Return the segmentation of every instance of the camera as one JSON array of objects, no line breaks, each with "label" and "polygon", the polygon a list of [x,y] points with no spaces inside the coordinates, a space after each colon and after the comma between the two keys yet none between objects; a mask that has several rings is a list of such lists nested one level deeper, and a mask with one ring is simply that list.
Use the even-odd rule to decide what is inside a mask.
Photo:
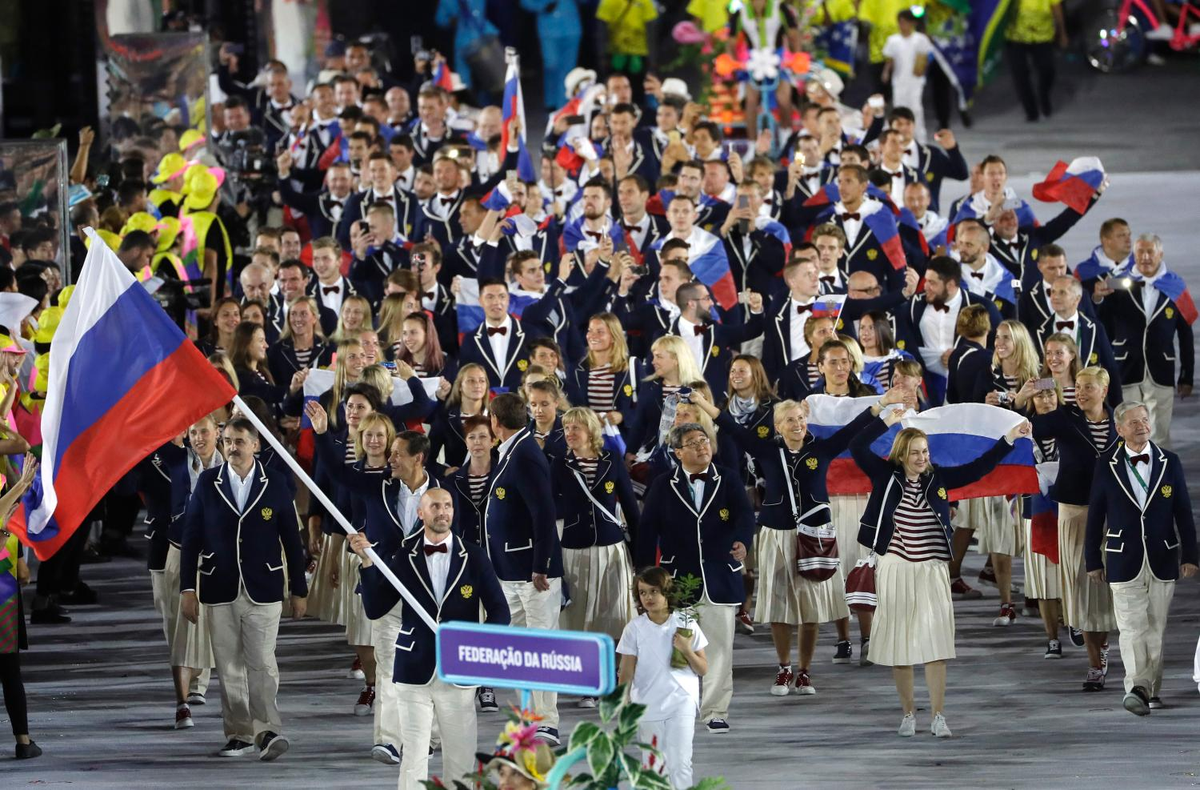
[{"label": "camera", "polygon": [[[202,309],[208,306],[211,300],[211,281],[204,279],[183,281],[171,278],[162,278],[161,283],[153,293],[155,299],[174,323],[182,329],[185,325],[187,312]],[[189,286],[193,289],[190,293],[185,286]]]}]

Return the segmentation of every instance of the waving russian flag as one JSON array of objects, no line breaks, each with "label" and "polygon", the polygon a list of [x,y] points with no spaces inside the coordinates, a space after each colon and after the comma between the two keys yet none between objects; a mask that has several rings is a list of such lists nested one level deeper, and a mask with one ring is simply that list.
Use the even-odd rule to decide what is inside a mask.
[{"label": "waving russian flag", "polygon": [[479,297],[479,284],[476,278],[461,278],[460,283],[460,289],[457,295],[455,306],[459,337],[460,341],[466,336],[476,331],[480,325],[484,322],[485,316]]},{"label": "waving russian flag", "polygon": [[567,142],[565,133],[555,158],[556,162],[564,168],[573,178],[577,176],[583,167],[590,162],[596,162],[603,154],[603,149],[588,137],[584,136],[577,136]]},{"label": "waving russian flag", "polygon": [[[728,261],[724,245],[718,237],[700,228],[694,228],[688,240],[689,246],[689,266],[697,280],[709,287],[715,301],[722,309],[729,310],[738,303],[737,289]],[[664,235],[651,246],[658,251],[666,239]]]},{"label": "waving russian flag", "polygon": [[[561,242],[565,252],[573,252],[582,246],[586,252],[599,245],[599,240],[592,236],[590,231],[585,230],[586,219],[582,215],[569,221],[564,227],[561,238]],[[623,229],[619,223],[613,222],[610,217],[609,222],[608,234],[616,246],[624,236]]]},{"label": "waving russian flag", "polygon": [[452,91],[453,86],[452,73],[444,60],[439,60],[436,64],[432,79],[433,83],[447,91]]},{"label": "waving russian flag", "polygon": [[507,68],[502,107],[503,115],[501,141],[501,151],[507,151],[512,134],[512,125],[515,118],[519,122],[518,141],[518,172],[521,180],[531,184],[537,177],[526,143],[526,135],[527,125],[522,92],[519,79],[519,70],[516,62],[510,62]]},{"label": "waving russian flag", "polygon": [[95,232],[88,228],[92,241],[76,290],[63,315],[51,345],[47,393],[42,415],[43,452],[40,472],[8,525],[43,561],[57,551],[109,489],[138,462],[200,418],[230,401],[237,393],[172,322],[160,306]]},{"label": "waving russian flag", "polygon": [[[1183,279],[1177,273],[1170,271],[1164,271],[1150,284],[1174,302],[1181,315],[1189,324],[1193,324],[1198,317],[1197,308]],[[1143,281],[1143,277],[1136,268],[1131,266],[1129,270],[1123,272],[1137,281]]]},{"label": "waving russian flag", "polygon": [[846,299],[846,294],[825,294],[817,297],[812,306],[811,317],[816,318],[829,317],[836,321],[839,317]]},{"label": "waving russian flag", "polygon": [[880,203],[877,209],[869,213],[863,212],[863,224],[870,229],[888,260],[896,270],[906,269],[907,261],[902,242],[900,238],[895,215]]},{"label": "waving russian flag", "polygon": [[1096,157],[1082,157],[1074,159],[1069,165],[1060,159],[1043,181],[1033,186],[1032,193],[1035,198],[1044,202],[1061,202],[1081,214],[1085,213],[1093,196],[1105,178],[1105,172],[1101,161]]},{"label": "waving russian flag", "polygon": [[1059,461],[1050,461],[1037,464],[1040,489],[1038,493],[1031,494],[1024,502],[1023,516],[1030,519],[1030,547],[1033,552],[1047,557],[1052,563],[1059,564],[1057,514],[1057,504],[1050,496],[1050,490],[1057,478],[1059,466]]},{"label": "waving russian flag", "polygon": [[[956,225],[965,219],[979,218],[986,214],[988,206],[987,201],[982,191],[964,200],[956,216],[951,219],[951,226]],[[1008,186],[1004,194],[1004,201],[1014,203],[1013,209],[1018,219],[1018,224],[1021,228],[1038,226],[1038,222],[1031,208],[1027,202],[1016,197],[1015,190]],[[949,236],[953,236],[952,231]]]},{"label": "waving russian flag", "polygon": [[[817,438],[827,438],[849,423],[865,410],[871,407],[880,399],[876,396],[850,398],[819,394],[810,396],[805,400],[809,407],[808,431]],[[829,495],[847,495],[870,494],[871,482],[854,461],[849,451],[845,451],[830,463],[827,476],[827,486]],[[872,450],[882,456],[887,456],[899,427],[893,426],[872,445]]]}]

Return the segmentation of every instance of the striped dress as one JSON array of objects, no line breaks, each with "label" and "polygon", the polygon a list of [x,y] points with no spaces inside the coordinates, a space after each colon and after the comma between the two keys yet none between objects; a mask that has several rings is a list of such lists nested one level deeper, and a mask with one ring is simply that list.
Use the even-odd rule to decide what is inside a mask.
[{"label": "striped dress", "polygon": [[599,457],[589,458],[573,455],[579,467],[582,472],[589,487],[594,484],[596,474],[599,462]]},{"label": "striped dress", "polygon": [[614,410],[616,395],[615,389],[616,375],[610,365],[606,364],[589,369],[587,383],[587,394],[588,406],[599,414]]},{"label": "striped dress", "polygon": [[925,498],[920,481],[905,480],[901,500],[894,512],[894,533],[886,553],[896,555],[910,562],[922,562],[932,560],[949,561],[951,558],[946,545],[945,532],[936,515]]}]

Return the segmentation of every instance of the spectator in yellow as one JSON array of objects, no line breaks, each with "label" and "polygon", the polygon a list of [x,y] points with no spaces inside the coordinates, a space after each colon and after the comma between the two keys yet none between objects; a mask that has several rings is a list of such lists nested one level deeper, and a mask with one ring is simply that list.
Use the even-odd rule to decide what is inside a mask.
[{"label": "spectator in yellow", "polygon": [[901,10],[908,9],[913,5],[912,0],[862,0],[859,6],[858,19],[868,25],[869,67],[873,92],[882,93],[890,102],[891,98],[891,86],[882,79],[886,59],[883,53],[884,46],[889,36],[899,32],[897,17]]},{"label": "spectator in yellow", "polygon": [[[1050,95],[1055,79],[1054,43],[1065,49],[1068,43],[1061,0],[1015,0],[1006,34],[1006,50],[1017,93],[1025,112],[1027,120],[1033,122],[1052,114]],[[1036,71],[1036,93],[1033,77]]]},{"label": "spectator in yellow", "polygon": [[595,17],[606,24],[608,39],[608,47],[613,71],[627,74],[633,83],[635,77],[646,74],[646,59],[649,54],[647,32],[649,25],[659,15],[654,0],[600,0]]}]

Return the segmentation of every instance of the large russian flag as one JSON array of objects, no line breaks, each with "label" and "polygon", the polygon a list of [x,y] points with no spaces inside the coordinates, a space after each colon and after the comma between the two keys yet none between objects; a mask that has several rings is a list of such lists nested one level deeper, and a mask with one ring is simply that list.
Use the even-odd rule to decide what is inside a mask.
[{"label": "large russian flag", "polygon": [[1031,550],[1035,553],[1046,556],[1051,562],[1058,564],[1059,558],[1058,543],[1057,504],[1050,496],[1050,489],[1057,478],[1059,467],[1059,461],[1050,461],[1037,464],[1040,492],[1030,495],[1025,502],[1026,507],[1024,515],[1031,520],[1030,532]]},{"label": "large russian flag", "polygon": [[460,289],[456,297],[456,303],[455,307],[460,341],[466,336],[474,333],[484,321],[485,317],[479,298],[479,284],[476,278],[461,278],[460,283]]},{"label": "large russian flag", "polygon": [[864,213],[862,222],[872,231],[882,250],[894,269],[899,270],[905,269],[907,265],[907,260],[899,234],[895,215],[881,204],[878,208],[870,213]]},{"label": "large russian flag", "polygon": [[[919,428],[928,436],[932,461],[935,466],[958,466],[978,458],[1024,418],[1012,411],[983,404],[952,404],[917,413],[910,412],[899,425],[894,425],[872,444],[872,451],[885,458],[901,426]],[[954,501],[978,497],[1034,493],[1039,491],[1031,439],[1021,439],[993,471],[972,485],[949,491],[949,499]],[[806,398],[810,408],[808,429],[815,437],[826,437],[831,435],[877,401],[879,397],[843,398],[826,395],[813,395]],[[871,492],[870,482],[847,451],[831,462],[827,479],[828,492],[832,495],[867,494]]]},{"label": "large russian flag", "polygon": [[1033,186],[1032,193],[1035,198],[1044,202],[1061,202],[1080,214],[1086,213],[1092,197],[1103,182],[1105,173],[1102,163],[1097,157],[1081,157],[1075,159],[1069,164],[1059,160],[1043,181]]},{"label": "large russian flag", "polygon": [[[688,240],[689,246],[689,266],[697,280],[709,287],[714,299],[721,308],[727,310],[732,309],[738,302],[737,288],[730,269],[724,245],[717,236],[697,227],[693,229],[692,233]],[[660,250],[666,237],[662,237],[651,246],[656,250]]]},{"label": "large russian flag", "polygon": [[[1173,271],[1165,271],[1152,282],[1152,286],[1165,295],[1174,302],[1184,320],[1190,325],[1197,320],[1198,314],[1196,306],[1182,277]],[[1131,266],[1126,273],[1136,281],[1143,281],[1143,277],[1136,268]]]},{"label": "large russian flag", "polygon": [[98,501],[134,465],[200,418],[230,401],[237,393],[185,336],[110,249],[89,228],[93,240],[73,296],[62,317],[51,346],[47,393],[42,416],[43,451],[40,472],[8,525],[43,560],[51,556],[73,534]]},{"label": "large russian flag", "polygon": [[527,125],[522,92],[519,79],[519,70],[516,62],[510,62],[507,68],[502,107],[503,118],[502,122],[501,151],[506,153],[512,132],[512,123],[514,119],[519,120],[518,147],[518,172],[521,180],[530,183],[536,181],[536,172],[526,145]]}]

